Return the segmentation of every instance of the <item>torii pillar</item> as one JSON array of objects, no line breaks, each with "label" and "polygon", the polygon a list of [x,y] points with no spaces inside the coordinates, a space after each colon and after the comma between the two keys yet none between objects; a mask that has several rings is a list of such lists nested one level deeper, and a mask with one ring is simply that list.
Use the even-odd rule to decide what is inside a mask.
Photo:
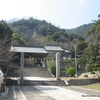
[{"label": "torii pillar", "polygon": [[59,80],[60,78],[60,52],[57,52],[56,55],[56,80]]},{"label": "torii pillar", "polygon": [[24,75],[24,52],[21,52],[20,65],[21,65],[20,68],[20,80],[23,81]]}]

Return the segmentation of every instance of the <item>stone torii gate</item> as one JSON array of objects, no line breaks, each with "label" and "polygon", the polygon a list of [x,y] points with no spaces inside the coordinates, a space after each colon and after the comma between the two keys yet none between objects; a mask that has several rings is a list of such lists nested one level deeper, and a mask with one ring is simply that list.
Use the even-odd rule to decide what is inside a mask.
[{"label": "stone torii gate", "polygon": [[55,45],[56,46],[52,45],[47,45],[43,47],[38,47],[34,46],[36,47],[32,46],[34,47],[24,46],[11,46],[11,50],[9,50],[13,52],[17,52],[21,53],[20,62],[20,80],[22,81],[24,77],[24,61],[25,53],[29,53],[33,54],[33,58],[35,54],[36,55],[37,55],[46,57],[49,53],[50,52],[56,52],[56,79],[58,80],[60,77],[60,52],[61,52],[65,51],[59,46]]},{"label": "stone torii gate", "polygon": [[60,76],[60,52],[57,52],[56,55],[56,79],[59,80]]}]

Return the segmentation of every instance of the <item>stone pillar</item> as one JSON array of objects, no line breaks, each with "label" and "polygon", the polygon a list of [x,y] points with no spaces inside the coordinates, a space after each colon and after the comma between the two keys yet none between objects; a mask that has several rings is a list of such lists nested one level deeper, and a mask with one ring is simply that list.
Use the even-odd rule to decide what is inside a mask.
[{"label": "stone pillar", "polygon": [[59,80],[60,76],[60,52],[57,52],[56,55],[56,79]]},{"label": "stone pillar", "polygon": [[21,65],[20,70],[20,79],[23,80],[24,74],[24,52],[21,52],[20,65]]},{"label": "stone pillar", "polygon": [[4,78],[4,76],[2,75],[4,75],[1,70],[0,68],[0,95],[1,93],[1,88]]}]

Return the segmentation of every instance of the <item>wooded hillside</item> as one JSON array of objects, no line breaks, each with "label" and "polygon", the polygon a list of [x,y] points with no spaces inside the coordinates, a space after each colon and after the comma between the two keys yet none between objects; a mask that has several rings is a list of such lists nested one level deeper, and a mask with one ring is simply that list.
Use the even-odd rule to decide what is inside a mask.
[{"label": "wooded hillside", "polygon": [[85,36],[85,32],[86,34],[90,29],[91,31],[92,26],[93,28],[94,23],[89,23],[91,24],[85,24],[73,29],[67,29],[66,32],[70,34],[73,34],[71,33],[76,34],[80,35]]},{"label": "wooded hillside", "polygon": [[[55,26],[50,23],[48,23],[44,20],[38,20],[31,17],[28,19],[21,19],[21,20],[10,23],[11,29],[12,27],[13,32],[19,34],[25,41],[27,46],[28,45],[39,45],[54,44],[52,45],[58,44],[62,45],[64,47],[68,48],[80,40],[84,40],[84,38],[80,35],[86,32],[87,31],[83,29],[85,31],[82,33],[82,30],[81,33],[79,34],[80,33],[76,34],[75,33],[77,32],[70,32],[65,30],[67,29],[61,29]],[[89,28],[92,27],[91,24],[89,24],[87,30],[91,29]],[[80,27],[82,28],[82,26]],[[84,25],[83,26],[84,28]]]}]

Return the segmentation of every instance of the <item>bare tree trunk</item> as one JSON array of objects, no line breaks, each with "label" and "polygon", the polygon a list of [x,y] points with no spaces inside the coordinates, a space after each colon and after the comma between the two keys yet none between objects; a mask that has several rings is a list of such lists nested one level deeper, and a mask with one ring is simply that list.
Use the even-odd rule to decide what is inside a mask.
[{"label": "bare tree trunk", "polygon": [[9,67],[10,67],[11,62],[14,58],[14,53],[13,53],[9,51],[11,46],[10,44],[11,42],[11,38],[10,40],[9,35],[5,36],[5,38],[0,39],[0,67],[1,67],[3,71]]}]

